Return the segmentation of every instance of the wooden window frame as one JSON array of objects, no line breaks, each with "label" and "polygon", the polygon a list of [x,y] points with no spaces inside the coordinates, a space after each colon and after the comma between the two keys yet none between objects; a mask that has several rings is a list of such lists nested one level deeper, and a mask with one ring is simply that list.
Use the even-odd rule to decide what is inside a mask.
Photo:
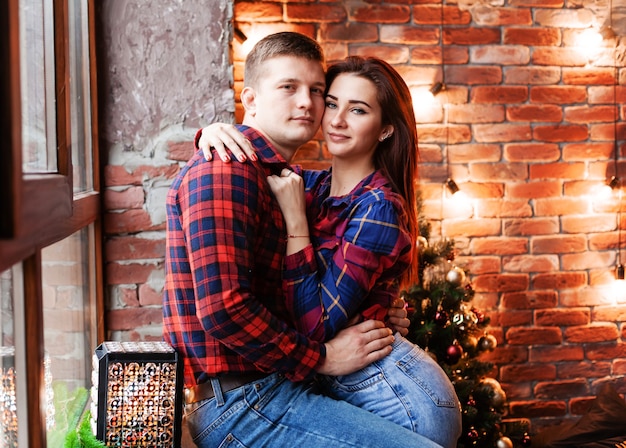
[{"label": "wooden window frame", "polygon": [[74,195],[72,183],[69,47],[68,0],[53,0],[56,118],[58,172],[54,174],[22,175],[22,133],[20,87],[19,0],[0,2],[0,65],[6,68],[0,71],[0,85],[3,101],[0,105],[0,134],[4,137],[0,157],[0,273],[18,263],[22,263],[24,284],[24,321],[15,326],[24,332],[24,356],[26,368],[27,422],[18,422],[28,428],[28,447],[46,447],[46,426],[43,396],[44,323],[42,291],[42,269],[41,250],[90,225],[94,225],[95,247],[90,248],[96,261],[91,274],[95,282],[95,321],[87,324],[96,329],[98,344],[104,340],[104,319],[101,234],[101,204],[97,128],[97,94],[95,28],[95,0],[85,0],[89,21],[89,63],[91,102],[91,128],[93,190]]}]

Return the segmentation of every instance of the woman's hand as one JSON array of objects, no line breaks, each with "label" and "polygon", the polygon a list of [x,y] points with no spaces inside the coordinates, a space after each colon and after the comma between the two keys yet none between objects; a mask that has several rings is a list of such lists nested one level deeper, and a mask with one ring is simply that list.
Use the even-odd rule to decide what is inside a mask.
[{"label": "woman's hand", "polygon": [[248,160],[257,160],[257,156],[252,145],[238,129],[233,124],[219,123],[214,123],[202,129],[202,133],[198,143],[198,148],[202,150],[206,161],[211,161],[213,156],[210,148],[214,148],[221,160],[227,163],[231,161],[230,153],[241,162]]},{"label": "woman's hand", "polygon": [[278,202],[284,217],[287,229],[287,233],[296,237],[304,237],[309,235],[306,214],[306,202],[304,192],[304,182],[301,176],[288,169],[284,168],[279,176],[275,175],[268,176],[267,181]]},{"label": "woman's hand", "polygon": [[387,315],[389,323],[394,330],[399,333],[403,336],[407,336],[408,332],[409,332],[410,320],[408,317],[407,306],[408,305],[405,300],[401,297],[395,299],[392,303]]},{"label": "woman's hand", "polygon": [[268,176],[267,181],[279,204],[285,221],[287,233],[287,242],[286,255],[290,255],[300,251],[310,244],[309,232],[306,214],[306,202],[304,192],[304,182],[302,178],[291,170],[284,168],[280,176],[274,175]]}]

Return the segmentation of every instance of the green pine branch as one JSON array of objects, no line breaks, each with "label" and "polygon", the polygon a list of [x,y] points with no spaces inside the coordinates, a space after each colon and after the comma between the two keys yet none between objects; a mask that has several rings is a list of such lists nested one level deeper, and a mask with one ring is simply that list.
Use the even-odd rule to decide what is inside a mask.
[{"label": "green pine branch", "polygon": [[[474,291],[468,279],[468,272],[462,272],[459,280],[459,268],[454,265],[455,253],[455,243],[453,239],[443,238],[434,243],[429,241],[431,227],[420,215],[419,264],[419,282],[401,293],[409,305],[411,323],[408,338],[434,357],[452,382],[462,407],[463,419],[463,430],[457,448],[493,448],[502,436],[500,424],[506,408],[501,389],[495,390],[493,384],[481,383],[493,369],[493,364],[479,360],[480,354],[495,347],[487,335],[487,329],[490,319],[472,305]],[[421,198],[418,197],[418,211],[421,210]]]}]

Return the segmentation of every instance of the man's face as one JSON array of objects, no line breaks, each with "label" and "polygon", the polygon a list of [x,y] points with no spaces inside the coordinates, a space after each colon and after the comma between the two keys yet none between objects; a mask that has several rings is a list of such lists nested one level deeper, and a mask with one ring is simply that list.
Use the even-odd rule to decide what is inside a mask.
[{"label": "man's face", "polygon": [[268,60],[263,63],[257,86],[243,88],[242,101],[246,110],[245,124],[252,126],[266,136],[288,161],[298,148],[313,138],[320,125],[325,105],[324,100],[325,78],[323,68],[320,63],[303,58],[288,56],[280,56]]}]

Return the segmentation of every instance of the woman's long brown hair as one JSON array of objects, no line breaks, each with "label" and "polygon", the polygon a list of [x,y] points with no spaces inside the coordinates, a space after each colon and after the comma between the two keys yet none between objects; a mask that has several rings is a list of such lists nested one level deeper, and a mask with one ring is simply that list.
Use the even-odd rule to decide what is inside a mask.
[{"label": "woman's long brown hair", "polygon": [[417,186],[419,151],[415,117],[410,90],[401,76],[390,64],[378,58],[351,56],[330,66],[327,72],[327,87],[338,75],[347,73],[369,79],[377,87],[377,96],[382,112],[382,125],[392,125],[394,130],[391,136],[379,143],[374,155],[374,166],[383,172],[390,182],[393,190],[405,199],[407,228],[412,238],[412,261],[411,265],[401,280],[401,287],[406,287],[416,282],[418,269],[416,241],[419,232],[416,190]]}]

